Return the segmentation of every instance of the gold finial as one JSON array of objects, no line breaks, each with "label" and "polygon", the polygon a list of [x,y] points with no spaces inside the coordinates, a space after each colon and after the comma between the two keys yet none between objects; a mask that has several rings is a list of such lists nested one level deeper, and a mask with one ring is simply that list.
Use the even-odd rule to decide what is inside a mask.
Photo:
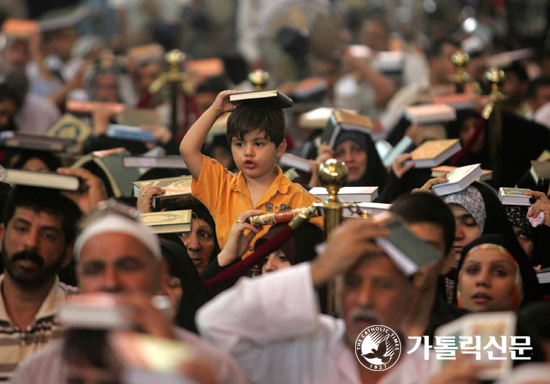
[{"label": "gold finial", "polygon": [[491,92],[489,96],[489,103],[485,107],[482,112],[482,117],[487,120],[491,115],[493,111],[495,103],[502,101],[506,98],[500,91],[500,86],[504,83],[505,77],[504,71],[500,69],[496,68],[491,68],[485,73],[486,78],[491,84]]},{"label": "gold finial", "polygon": [[266,88],[268,81],[270,77],[269,73],[260,69],[258,69],[248,75],[248,78],[254,87],[255,90],[262,90]]},{"label": "gold finial", "polygon": [[451,60],[455,66],[456,70],[455,74],[453,75],[454,79],[454,84],[455,82],[457,88],[457,92],[464,92],[464,87],[465,83],[468,83],[470,79],[469,75],[466,71],[466,66],[469,61],[469,54],[458,51],[451,55]]},{"label": "gold finial", "polygon": [[334,159],[329,159],[320,165],[319,170],[319,179],[322,185],[326,188],[329,195],[329,201],[337,201],[337,195],[339,190],[347,183],[349,174],[348,168],[344,163]]}]

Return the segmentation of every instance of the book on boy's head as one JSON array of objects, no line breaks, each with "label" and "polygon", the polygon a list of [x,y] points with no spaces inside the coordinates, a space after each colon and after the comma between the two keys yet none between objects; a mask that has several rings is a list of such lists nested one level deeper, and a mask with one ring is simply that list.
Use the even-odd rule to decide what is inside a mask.
[{"label": "book on boy's head", "polygon": [[424,124],[443,123],[456,120],[456,113],[453,108],[445,104],[426,104],[428,105],[423,105],[407,107],[405,111],[405,115],[412,123],[421,125]]},{"label": "book on boy's head", "polygon": [[[513,363],[510,345],[511,337],[516,335],[516,321],[517,317],[514,312],[478,312],[465,315],[436,329],[435,334],[436,338],[442,337],[446,339],[449,346],[447,356],[452,352],[455,357],[461,354],[472,358],[468,360],[484,365],[479,372],[478,379],[493,381],[507,376],[511,371]],[[438,369],[442,369],[454,359],[450,358],[445,360],[437,358]],[[515,350],[518,356],[525,357],[530,351]],[[533,345],[526,345],[530,349]],[[523,336],[521,343],[524,344]]]},{"label": "book on boy's head", "polygon": [[432,186],[432,190],[439,196],[442,196],[459,192],[463,190],[480,178],[482,174],[481,165],[479,164],[475,164],[457,168],[448,174],[446,183],[438,184]]},{"label": "book on boy's head", "polygon": [[525,194],[530,189],[512,188],[508,188],[500,187],[499,190],[498,195],[502,204],[505,205],[510,205],[529,206],[531,205],[530,200],[532,197]]},{"label": "book on boy's head", "polygon": [[172,156],[163,156],[159,157],[145,156],[127,156],[123,157],[122,164],[124,167],[131,168],[157,168],[180,169],[188,169],[184,162],[181,156],[174,155]]},{"label": "book on boy's head", "polygon": [[[453,171],[459,167],[449,166],[438,166],[440,167],[436,167],[432,168],[432,170],[431,177],[436,178]],[[479,179],[479,181],[487,181],[492,179],[492,170],[483,170],[482,168],[482,175]]]},{"label": "book on boy's head", "polygon": [[33,150],[57,152],[69,152],[77,144],[76,140],[64,138],[62,138],[16,133],[11,131],[0,133],[0,146],[8,148]]},{"label": "book on boy's head", "polygon": [[279,109],[288,108],[293,107],[293,101],[288,96],[276,89],[270,89],[268,90],[263,90],[246,92],[231,94],[229,97],[230,102],[237,103],[248,103],[261,105]]},{"label": "book on boy's head", "polygon": [[92,128],[83,121],[70,114],[64,114],[46,133],[47,136],[70,139],[73,139],[81,142],[87,139],[92,133]]},{"label": "book on boy's head", "polygon": [[411,152],[412,158],[415,164],[415,168],[430,168],[438,166],[461,150],[460,140],[456,139],[449,139],[445,140],[433,140],[427,141]]},{"label": "book on boy's head", "polygon": [[334,110],[327,123],[324,129],[321,139],[322,142],[327,142],[330,147],[333,147],[339,134],[342,130],[357,131],[371,135],[373,132],[373,127],[372,122],[369,117],[347,113],[340,110]]},{"label": "book on boy's head", "polygon": [[157,126],[161,125],[161,121],[159,112],[153,109],[144,109],[126,108],[116,116],[116,120],[118,124],[129,126],[137,127],[142,126]]},{"label": "book on boy's head", "polygon": [[2,169],[0,172],[0,181],[10,184],[34,187],[47,188],[71,191],[78,191],[82,189],[83,185],[78,177],[75,176],[65,175],[49,172],[41,172],[13,169]]},{"label": "book on boy's head", "polygon": [[154,131],[142,129],[141,128],[116,124],[109,124],[106,134],[109,137],[120,139],[153,143],[157,141],[154,135]]},{"label": "book on boy's head", "polygon": [[[376,186],[372,187],[368,186],[362,187],[344,187],[339,190],[338,196],[342,202],[370,202],[374,200],[378,197],[378,187]],[[312,194],[324,199],[328,198],[329,195],[327,190],[323,187],[316,187],[308,191]]]},{"label": "book on boy's head", "polygon": [[39,32],[39,23],[35,21],[30,20],[10,18],[10,19],[5,20],[2,26],[1,32],[6,35],[10,36],[14,36],[20,38],[25,38],[29,37],[34,34]]},{"label": "book on boy's head", "polygon": [[222,75],[225,71],[224,63],[222,59],[218,58],[211,58],[207,59],[191,60],[186,63],[186,72],[196,75],[200,77],[214,77]]},{"label": "book on boy's head", "polygon": [[312,167],[310,163],[306,160],[300,157],[287,153],[286,153],[281,156],[279,163],[281,166],[285,166],[290,168],[294,168],[306,172],[311,173]]},{"label": "book on boy's head", "polygon": [[136,181],[134,183],[134,196],[139,198],[140,189],[148,185],[160,187],[165,190],[165,195],[153,196],[151,204],[154,211],[159,211],[165,208],[170,210],[180,208],[187,207],[197,203],[199,201],[192,194],[191,190],[192,176],[183,176],[179,177],[148,180]]},{"label": "book on boy's head", "polygon": [[130,154],[123,148],[115,148],[115,149],[93,152],[82,157],[73,164],[70,168],[78,168],[82,167],[86,168],[90,166],[99,168],[104,173],[107,184],[106,187],[111,189],[114,196],[118,198],[123,197],[131,197],[133,192],[132,183],[140,177],[140,173],[138,168],[125,168],[122,164],[122,159]]},{"label": "book on boy's head", "polygon": [[548,161],[533,161],[535,160],[531,161],[531,166],[530,173],[534,180],[537,184],[542,180],[549,179],[550,177],[550,162]]},{"label": "book on boy's head", "polygon": [[417,272],[420,267],[433,262],[439,259],[443,256],[433,245],[417,237],[408,229],[407,225],[394,214],[389,212],[383,213],[376,216],[375,220],[383,220],[386,226],[390,231],[390,236],[383,238],[375,238],[375,243],[383,248],[385,252],[405,275],[410,276]]},{"label": "book on boy's head", "polygon": [[476,100],[479,96],[469,93],[463,93],[459,94],[455,94],[435,96],[432,100],[434,104],[444,104],[449,106],[458,111],[469,109],[471,109],[476,105]]},{"label": "book on boy's head", "polygon": [[[386,212],[390,210],[393,204],[378,203],[372,202],[361,202],[357,204],[357,205],[362,212],[366,213],[370,216],[374,216]],[[344,209],[344,218],[360,218],[357,214],[353,213],[348,209]]]},{"label": "book on boy's head", "polygon": [[67,100],[66,105],[66,110],[70,112],[82,114],[90,114],[99,109],[111,111],[114,115],[121,113],[126,108],[126,104],[107,102],[87,101]]},{"label": "book on boy's head", "polygon": [[178,211],[154,212],[141,214],[140,221],[151,228],[153,232],[158,234],[169,233],[187,233],[191,231],[192,219],[192,210],[176,210]]}]

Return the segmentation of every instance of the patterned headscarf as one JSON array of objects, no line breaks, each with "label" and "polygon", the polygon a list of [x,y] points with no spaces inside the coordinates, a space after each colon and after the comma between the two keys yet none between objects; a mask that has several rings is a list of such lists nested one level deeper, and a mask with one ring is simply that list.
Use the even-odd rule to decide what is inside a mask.
[{"label": "patterned headscarf", "polygon": [[472,186],[470,186],[463,191],[445,196],[444,199],[445,203],[450,204],[456,204],[461,206],[470,213],[483,233],[483,231],[486,219],[486,209],[484,200],[482,195],[478,189]]},{"label": "patterned headscarf", "polygon": [[[495,250],[505,255],[513,264],[515,268],[515,284],[512,297],[511,305],[509,309],[514,311],[518,309],[523,301],[523,286],[520,269],[515,259],[507,249],[500,245],[489,243],[483,243],[485,244],[480,244],[470,249],[465,256],[463,261],[466,261],[469,255],[477,251],[484,250]],[[457,306],[462,309],[461,290],[461,283],[465,268],[461,268],[458,276],[457,293],[456,291],[457,299]]]},{"label": "patterned headscarf", "polygon": [[532,238],[532,227],[529,222],[527,218],[528,206],[519,206],[509,205],[504,207],[507,215],[508,219],[512,225],[520,228],[525,231],[528,236]]}]

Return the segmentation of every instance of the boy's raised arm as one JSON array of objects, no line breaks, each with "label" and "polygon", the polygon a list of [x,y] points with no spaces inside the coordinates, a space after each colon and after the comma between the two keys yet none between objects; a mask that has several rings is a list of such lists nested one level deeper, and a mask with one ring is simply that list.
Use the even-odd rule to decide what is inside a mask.
[{"label": "boy's raised arm", "polygon": [[227,90],[219,93],[211,107],[203,113],[199,119],[192,126],[184,137],[180,145],[180,153],[185,163],[193,178],[198,179],[202,165],[202,158],[201,149],[205,141],[207,134],[216,120],[222,113],[232,111],[236,106],[229,102],[229,94],[238,93],[238,91]]}]

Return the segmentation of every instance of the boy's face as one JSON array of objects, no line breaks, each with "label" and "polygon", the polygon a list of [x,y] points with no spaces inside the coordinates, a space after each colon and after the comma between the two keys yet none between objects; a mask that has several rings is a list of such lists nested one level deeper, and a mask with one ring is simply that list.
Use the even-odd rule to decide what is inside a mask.
[{"label": "boy's face", "polygon": [[276,160],[284,154],[286,147],[285,139],[278,147],[266,138],[266,132],[257,129],[247,133],[241,139],[234,137],[231,142],[231,149],[235,163],[239,170],[246,176],[252,178],[258,178],[268,174],[273,171],[276,164]]}]

